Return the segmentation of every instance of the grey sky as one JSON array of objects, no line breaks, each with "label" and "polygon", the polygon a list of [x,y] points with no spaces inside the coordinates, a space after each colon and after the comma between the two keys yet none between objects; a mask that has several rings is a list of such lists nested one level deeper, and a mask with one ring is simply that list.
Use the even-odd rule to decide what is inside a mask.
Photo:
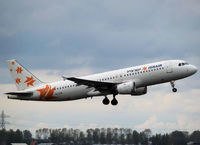
[{"label": "grey sky", "polygon": [[[0,0],[0,77],[1,93],[11,90],[13,88],[12,82],[5,65],[5,60],[15,58],[27,68],[34,72],[39,78],[46,81],[59,80],[61,75],[82,75],[136,65],[156,61],[168,59],[182,59],[196,65],[200,69],[200,48],[200,0],[166,0],[162,1],[158,0],[140,0],[136,1],[128,0],[124,1],[118,0],[107,0],[96,1],[92,0],[80,1],[70,1],[66,0],[54,1],[50,0],[38,1],[25,1],[27,0],[14,1],[8,0],[6,1]],[[21,102],[8,100],[4,96],[0,100],[0,110],[3,109],[13,116],[13,120],[23,118],[25,127],[20,128],[36,128],[37,126],[60,127],[67,125],[74,127],[95,125],[101,127],[107,125],[117,125],[123,127],[141,128],[142,125],[146,127],[152,122],[156,124],[155,131],[163,131],[158,127],[165,128],[167,132],[171,130],[176,126],[181,129],[180,120],[186,120],[186,124],[195,124],[200,125],[200,114],[198,113],[200,104],[197,103],[200,94],[199,71],[195,76],[181,81],[177,83],[180,93],[176,94],[172,94],[169,84],[165,84],[161,86],[150,87],[149,94],[140,97],[120,96],[120,105],[116,108],[103,106],[101,103],[102,98],[96,98],[90,101],[86,100],[81,100],[76,102],[50,103]],[[155,106],[154,102],[163,103],[167,106],[161,113],[153,109],[149,112],[150,108]],[[173,104],[173,98],[177,101],[179,101],[178,105],[192,105],[194,108],[183,111],[176,108],[176,104]],[[70,109],[66,111],[70,117],[63,116],[62,113],[57,113],[63,109]],[[25,113],[23,108],[19,108],[18,103],[25,107],[31,107]],[[43,109],[39,114],[34,112],[39,108]],[[162,102],[162,96],[170,100]],[[48,113],[49,107],[50,109],[55,108],[52,113]],[[184,129],[191,130],[195,128],[191,126]],[[147,108],[143,112],[139,111],[142,107]],[[32,114],[28,120],[27,116],[28,114]],[[57,124],[57,117],[61,121]],[[17,128],[20,124],[12,126]],[[191,96],[187,98],[186,94]],[[77,106],[74,112],[74,106]],[[151,102],[149,106],[147,102]]]}]

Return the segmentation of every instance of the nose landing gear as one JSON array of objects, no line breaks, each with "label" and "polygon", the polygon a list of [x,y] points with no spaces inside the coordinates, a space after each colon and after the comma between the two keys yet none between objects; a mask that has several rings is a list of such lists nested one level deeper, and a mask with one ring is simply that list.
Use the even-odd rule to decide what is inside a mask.
[{"label": "nose landing gear", "polygon": [[171,81],[170,83],[172,87],[172,91],[175,92],[177,92],[177,89],[175,87],[175,81]]}]

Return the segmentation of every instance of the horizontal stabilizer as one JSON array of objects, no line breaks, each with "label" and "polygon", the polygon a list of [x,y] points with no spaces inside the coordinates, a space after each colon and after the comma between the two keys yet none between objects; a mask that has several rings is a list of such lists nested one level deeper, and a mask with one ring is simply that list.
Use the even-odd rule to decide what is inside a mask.
[{"label": "horizontal stabilizer", "polygon": [[10,95],[14,95],[18,97],[31,97],[33,94],[33,92],[9,92],[4,94]]}]

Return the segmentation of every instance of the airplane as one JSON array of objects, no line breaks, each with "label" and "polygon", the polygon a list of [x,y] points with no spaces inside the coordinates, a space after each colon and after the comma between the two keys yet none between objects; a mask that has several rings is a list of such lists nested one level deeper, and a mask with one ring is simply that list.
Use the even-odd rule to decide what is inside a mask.
[{"label": "airplane", "polygon": [[175,87],[175,81],[181,79],[185,78],[194,74],[198,71],[197,67],[186,62],[182,60],[169,60],[163,61],[132,67],[90,75],[85,76],[81,77],[70,77],[62,76],[63,80],[55,82],[47,83],[41,81],[24,67],[17,61],[13,59],[14,60],[7,60],[6,63],[8,67],[12,77],[18,90],[16,91],[5,93],[9,99],[27,100],[38,101],[67,101],[80,99],[97,96],[105,96],[102,102],[105,105],[109,105],[110,101],[106,95],[113,95],[113,98],[111,102],[112,105],[117,105],[118,102],[115,95],[122,94],[120,95],[128,94],[132,96],[137,95],[143,95],[147,93],[147,87],[150,86],[163,83],[170,82],[173,92],[177,92],[177,89]]}]

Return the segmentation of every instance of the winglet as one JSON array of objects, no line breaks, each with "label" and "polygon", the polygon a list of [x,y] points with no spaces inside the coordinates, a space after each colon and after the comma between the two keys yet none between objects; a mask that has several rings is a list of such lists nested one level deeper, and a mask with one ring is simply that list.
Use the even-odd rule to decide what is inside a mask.
[{"label": "winglet", "polygon": [[67,77],[63,75],[62,77],[64,81],[68,79]]}]

